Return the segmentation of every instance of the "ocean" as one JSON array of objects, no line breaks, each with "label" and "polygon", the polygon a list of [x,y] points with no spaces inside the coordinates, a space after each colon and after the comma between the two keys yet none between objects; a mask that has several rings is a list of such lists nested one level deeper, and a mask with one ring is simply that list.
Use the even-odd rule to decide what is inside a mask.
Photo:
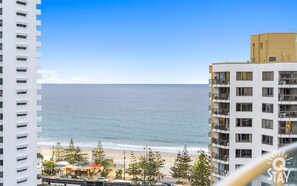
[{"label": "ocean", "polygon": [[194,154],[201,149],[206,150],[209,143],[208,134],[209,129],[208,118],[209,117],[208,108],[209,101],[208,97],[209,85],[75,85],[49,85],[47,84],[42,86],[42,130],[39,141],[39,145],[52,145],[60,142],[66,146],[72,137],[76,145],[83,147],[94,147],[98,141],[102,142],[104,148],[141,151],[146,145],[153,150],[164,152],[176,153],[186,144],[190,153]]}]

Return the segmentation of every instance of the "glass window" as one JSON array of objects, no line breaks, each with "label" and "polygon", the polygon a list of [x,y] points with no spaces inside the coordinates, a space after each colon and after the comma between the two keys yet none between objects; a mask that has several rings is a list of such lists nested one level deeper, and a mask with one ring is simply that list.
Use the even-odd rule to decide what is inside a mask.
[{"label": "glass window", "polygon": [[262,112],[267,113],[273,113],[273,104],[271,104],[263,103],[262,106]]},{"label": "glass window", "polygon": [[275,89],[271,88],[263,87],[262,90],[262,96],[265,97],[273,97],[274,94],[273,91]]},{"label": "glass window", "polygon": [[238,142],[251,143],[252,141],[252,134],[236,134],[236,142]]},{"label": "glass window", "polygon": [[271,129],[273,129],[273,120],[263,119],[262,120],[262,128]]},{"label": "glass window", "polygon": [[237,72],[236,75],[236,80],[239,81],[252,81],[253,79],[253,72]]},{"label": "glass window", "polygon": [[272,71],[268,71],[270,72],[262,72],[262,80],[265,81],[273,81],[274,79],[274,72]]},{"label": "glass window", "polygon": [[271,136],[266,135],[262,135],[262,144],[273,145],[273,137]]},{"label": "glass window", "polygon": [[253,96],[253,88],[251,87],[237,87],[236,90],[236,96]]}]

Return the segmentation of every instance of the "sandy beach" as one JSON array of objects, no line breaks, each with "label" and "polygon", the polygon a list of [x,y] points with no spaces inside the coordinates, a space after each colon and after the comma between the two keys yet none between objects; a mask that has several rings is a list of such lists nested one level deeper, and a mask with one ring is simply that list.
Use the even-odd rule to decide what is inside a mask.
[{"label": "sandy beach", "polygon": [[[169,176],[170,174],[170,167],[174,166],[173,165],[177,154],[171,153],[167,153],[161,152],[162,158],[165,159],[165,165],[163,169],[161,171],[165,176]],[[104,149],[105,153],[107,158],[112,158],[116,164],[123,164],[124,162],[124,155],[122,150],[106,149]],[[50,146],[41,146],[41,154],[45,157],[43,158],[47,160],[50,159],[52,155],[52,147]],[[81,147],[82,151],[88,154],[88,157],[90,161],[91,159],[91,154],[92,148]],[[130,156],[131,151],[126,150],[126,167],[128,167]],[[133,151],[137,158],[138,157],[145,154],[145,151]],[[197,159],[197,155],[190,155],[193,161]]]}]

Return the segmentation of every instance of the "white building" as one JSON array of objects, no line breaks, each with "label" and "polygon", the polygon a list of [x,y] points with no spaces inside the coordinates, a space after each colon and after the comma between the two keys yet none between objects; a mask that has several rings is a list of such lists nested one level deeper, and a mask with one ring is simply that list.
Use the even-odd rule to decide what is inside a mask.
[{"label": "white building", "polygon": [[36,49],[42,44],[36,40],[41,34],[36,28],[42,24],[36,17],[42,13],[37,9],[37,5],[41,3],[40,0],[0,0],[0,71],[0,107],[0,155],[0,185],[9,186],[35,186],[41,183],[37,178],[37,174],[41,174],[36,165],[41,162],[37,158],[38,149],[37,148],[37,132],[41,130],[37,123],[42,119],[37,115],[41,108],[37,103],[41,98],[37,93],[41,86],[36,83],[39,76],[37,73],[38,66],[37,59],[40,55]]},{"label": "white building", "polygon": [[[254,35],[251,38],[251,62],[231,63],[215,63],[210,66],[211,79],[210,84],[211,89],[210,94],[210,121],[211,131],[209,135],[211,140],[210,148],[212,164],[212,180],[216,182],[233,172],[239,167],[249,163],[254,159],[261,156],[265,153],[270,152],[284,145],[297,141],[297,37],[297,33],[270,33],[266,34]],[[265,178],[260,181],[265,183]]]}]

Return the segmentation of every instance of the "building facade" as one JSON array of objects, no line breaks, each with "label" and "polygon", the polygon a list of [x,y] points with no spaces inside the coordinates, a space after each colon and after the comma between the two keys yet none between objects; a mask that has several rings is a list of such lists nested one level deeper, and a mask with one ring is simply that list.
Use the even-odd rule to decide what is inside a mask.
[{"label": "building facade", "polygon": [[42,44],[36,39],[42,34],[36,28],[42,24],[36,17],[42,13],[37,9],[37,5],[41,3],[40,0],[0,0],[0,93],[0,149],[0,185],[9,186],[33,186],[42,183],[37,179],[37,175],[41,173],[37,166],[40,161],[37,157],[38,150],[37,145],[37,132],[41,130],[38,123],[41,119],[38,113],[41,109],[39,102],[41,98],[38,93],[41,86],[36,83],[40,75],[36,72],[39,67],[36,59],[41,56],[36,49]]},{"label": "building facade", "polygon": [[[249,62],[229,63],[217,63],[210,65],[209,71],[211,75],[210,86],[210,124],[211,130],[209,134],[211,141],[209,148],[211,154],[212,176],[212,180],[216,182],[222,179],[228,174],[233,172],[238,168],[244,165],[268,152],[272,152],[276,149],[284,145],[297,141],[297,33],[268,33],[251,36],[251,59]],[[264,178],[261,182],[265,182]]]}]

